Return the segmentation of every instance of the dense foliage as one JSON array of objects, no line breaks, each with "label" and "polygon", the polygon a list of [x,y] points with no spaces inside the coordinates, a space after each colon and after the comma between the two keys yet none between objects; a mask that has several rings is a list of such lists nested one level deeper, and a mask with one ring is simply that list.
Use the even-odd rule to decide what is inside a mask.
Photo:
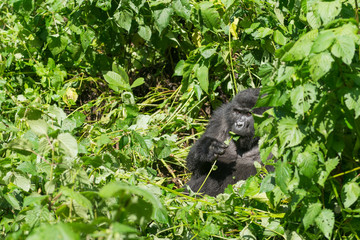
[{"label": "dense foliage", "polygon": [[[0,177],[0,237],[10,239],[217,239],[231,239],[235,238],[258,239],[360,239],[359,171],[360,129],[359,21],[357,1],[281,0],[277,1],[237,0],[127,0],[121,1],[107,0],[74,1],[66,0],[5,0],[0,3]],[[203,131],[211,111],[242,89],[261,86],[265,95],[257,105],[274,107],[262,116],[256,116],[258,134],[261,138],[261,156],[264,162],[275,165],[276,172],[265,174],[258,165],[259,174],[228,189],[216,198],[184,196],[181,188],[189,177],[185,165],[185,159],[190,146]],[[274,159],[266,160],[270,152]]]}]

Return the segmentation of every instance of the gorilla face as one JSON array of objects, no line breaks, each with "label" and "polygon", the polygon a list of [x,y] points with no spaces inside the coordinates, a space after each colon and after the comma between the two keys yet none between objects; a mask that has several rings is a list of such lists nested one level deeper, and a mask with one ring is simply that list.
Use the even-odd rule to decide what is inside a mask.
[{"label": "gorilla face", "polygon": [[251,111],[247,108],[243,108],[235,107],[232,109],[231,116],[232,122],[230,130],[236,134],[237,135],[244,137],[253,136],[254,130],[254,120]]}]

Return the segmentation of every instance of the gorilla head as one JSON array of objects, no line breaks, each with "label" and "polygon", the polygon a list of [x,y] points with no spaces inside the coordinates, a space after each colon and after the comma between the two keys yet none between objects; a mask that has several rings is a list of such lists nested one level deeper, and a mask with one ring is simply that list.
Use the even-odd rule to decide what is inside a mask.
[{"label": "gorilla head", "polygon": [[[254,136],[255,134],[253,114],[262,114],[267,108],[258,108],[254,109],[256,102],[259,97],[260,89],[248,89],[241,92],[229,103],[225,104],[215,111],[204,134],[202,136],[191,149],[187,158],[187,165],[189,170],[193,172],[192,179],[187,183],[193,191],[198,191],[201,185],[201,192],[214,196],[222,192],[226,188],[228,184],[233,184],[240,180],[245,179],[252,175],[256,174],[256,170],[254,166],[255,161],[260,161],[260,156],[258,148],[258,142],[259,138]],[[212,171],[205,183],[203,183],[216,159],[217,171]],[[238,136],[231,139],[228,145],[224,143],[230,139],[232,133]]]}]

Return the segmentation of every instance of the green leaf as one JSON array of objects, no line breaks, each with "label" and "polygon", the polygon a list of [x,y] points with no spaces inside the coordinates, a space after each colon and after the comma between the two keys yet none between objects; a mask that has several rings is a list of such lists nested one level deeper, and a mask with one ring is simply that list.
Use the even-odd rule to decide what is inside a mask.
[{"label": "green leaf", "polygon": [[8,194],[2,196],[5,198],[5,199],[12,207],[13,208],[17,210],[21,210],[19,209],[21,208],[18,200],[14,197],[12,193],[8,193]]},{"label": "green leaf", "polygon": [[292,107],[297,114],[304,116],[305,113],[308,113],[312,103],[314,103],[316,99],[316,88],[314,85],[307,83],[308,84],[300,85],[294,89],[291,93],[290,100],[291,98]]},{"label": "green leaf", "polygon": [[137,229],[134,228],[127,225],[116,222],[113,222],[111,226],[112,231],[118,233],[122,234],[127,233],[139,233]]},{"label": "green leaf", "polygon": [[318,30],[315,29],[307,33],[300,38],[292,47],[289,51],[285,53],[281,60],[284,61],[296,61],[301,60],[308,56],[311,50],[313,42],[316,38],[318,34]]},{"label": "green leaf", "polygon": [[57,138],[60,143],[59,147],[63,152],[66,155],[72,158],[74,158],[77,156],[78,152],[78,147],[76,139],[69,133],[62,133],[58,135],[58,138]]},{"label": "green leaf", "polygon": [[31,189],[30,188],[31,183],[30,179],[20,174],[16,173],[15,172],[14,177],[15,175],[14,184],[17,186],[27,192]]},{"label": "green leaf", "polygon": [[273,34],[273,30],[269,28],[268,28],[261,27],[256,30],[256,31],[252,33],[252,36],[256,39],[261,39],[266,37],[272,34]]},{"label": "green leaf", "polygon": [[335,40],[336,37],[333,30],[329,30],[321,32],[314,42],[313,46],[312,47],[311,52],[316,53],[318,53],[326,50],[332,45]]},{"label": "green leaf", "polygon": [[302,221],[304,225],[305,230],[307,230],[311,224],[312,225],[315,221],[315,219],[320,213],[322,208],[322,204],[320,203],[312,203],[314,204],[310,204],[306,209],[307,209],[304,217],[302,220]]},{"label": "green leaf", "polygon": [[302,174],[309,178],[312,178],[315,174],[317,171],[317,166],[318,164],[316,155],[309,151],[305,151],[298,154],[297,161],[296,161],[300,171]]},{"label": "green leaf", "polygon": [[68,44],[69,39],[67,38],[69,37],[61,36],[59,37],[50,37],[47,39],[48,45],[48,47],[51,52],[54,56],[59,54],[63,51],[64,51]]},{"label": "green leaf", "polygon": [[342,60],[345,64],[350,65],[354,56],[355,50],[355,44],[353,40],[347,36],[342,36],[337,36],[336,39],[335,43],[332,47],[331,49],[331,53],[335,56],[342,59]]},{"label": "green leaf", "polygon": [[28,196],[24,198],[23,206],[25,207],[30,205],[34,203],[37,205],[39,204],[45,199],[49,198],[49,196],[47,195],[40,195],[37,193],[33,193],[33,195],[32,196]]},{"label": "green leaf", "polygon": [[42,240],[46,239],[57,240],[76,240],[80,239],[80,238],[79,234],[74,233],[71,227],[70,228],[67,224],[60,222],[53,225],[47,224],[34,229],[31,234],[27,239],[28,240]]},{"label": "green leaf", "polygon": [[295,146],[301,143],[301,142],[305,136],[300,129],[299,125],[297,124],[297,120],[292,118],[286,117],[280,120],[278,125],[278,129],[280,140],[280,142],[282,146],[291,147]]},{"label": "green leaf", "polygon": [[197,77],[199,81],[200,85],[201,88],[208,94],[209,81],[208,76],[208,68],[204,65],[199,68],[198,67],[197,73]]},{"label": "green leaf", "polygon": [[134,131],[132,132],[136,140],[140,145],[142,149],[143,149],[146,156],[149,156],[150,153],[147,145],[145,141],[144,142],[144,138],[141,135]]},{"label": "green leaf", "polygon": [[219,28],[220,28],[221,21],[220,16],[216,9],[213,7],[213,3],[211,2],[202,2],[198,5],[200,5],[200,10],[201,16],[205,26],[211,30],[215,31]]},{"label": "green leaf", "polygon": [[360,115],[360,89],[358,88],[354,88],[356,89],[349,89],[347,93],[344,94],[345,103],[346,107],[350,110],[354,110],[355,112],[355,118],[358,118]]},{"label": "green leaf", "polygon": [[309,59],[310,73],[312,78],[316,81],[318,80],[331,70],[332,63],[334,60],[329,52],[325,51],[327,52],[322,52],[322,53],[311,56],[310,61]]},{"label": "green leaf", "polygon": [[261,184],[259,193],[260,191],[260,193],[264,192],[268,192],[272,191],[275,187],[275,178],[272,174],[268,174],[262,181]]},{"label": "green leaf", "polygon": [[28,155],[34,152],[32,150],[33,146],[30,141],[24,138],[16,138],[10,142],[7,146],[10,149],[24,155]]},{"label": "green leaf", "polygon": [[291,179],[292,171],[289,165],[286,161],[278,161],[275,166],[275,179],[276,185],[278,185],[283,193],[288,193],[288,183],[289,183]]},{"label": "green leaf", "polygon": [[114,91],[119,93],[121,89],[122,90],[125,90],[130,91],[131,87],[130,89],[129,81],[128,77],[124,70],[122,69],[124,72],[121,74],[111,71],[109,71],[104,75],[104,79],[109,83],[109,87],[114,90]]},{"label": "green leaf", "polygon": [[316,10],[319,14],[323,22],[323,25],[325,25],[336,18],[339,14],[340,13],[342,8],[341,7],[342,2],[338,0],[334,0],[336,1],[318,1],[317,3]]},{"label": "green leaf", "polygon": [[87,27],[86,31],[83,31],[80,35],[80,40],[82,47],[84,51],[85,52],[95,37],[95,33],[92,29],[88,28]]},{"label": "green leaf", "polygon": [[357,201],[360,195],[360,188],[359,183],[355,182],[349,182],[344,185],[342,189],[342,195],[341,193],[343,203],[345,208],[349,208],[351,205]]},{"label": "green leaf", "polygon": [[185,62],[184,60],[180,60],[177,64],[175,68],[173,76],[181,76],[183,75],[184,65],[185,67]]},{"label": "green leaf", "polygon": [[61,193],[75,201],[80,205],[88,210],[92,210],[93,207],[92,204],[89,199],[88,199],[80,193],[66,187],[62,187],[60,191]]},{"label": "green leaf", "polygon": [[318,12],[308,12],[306,15],[306,17],[307,21],[312,29],[317,29],[321,27],[321,21],[320,16],[316,13]]},{"label": "green leaf", "polygon": [[46,122],[42,119],[38,119],[40,120],[29,120],[27,121],[29,125],[31,130],[37,135],[39,136],[43,135],[47,135],[48,126]]},{"label": "green leaf", "polygon": [[131,88],[134,88],[139,86],[145,83],[144,78],[140,77],[141,78],[137,78],[133,83],[131,86]]},{"label": "green leaf", "polygon": [[133,186],[131,186],[121,182],[112,182],[106,185],[100,190],[99,195],[104,198],[108,198],[113,197],[117,195],[119,191],[124,190],[144,197],[144,199],[148,201],[153,205],[154,209],[153,216],[154,220],[158,221],[162,223],[168,223],[168,219],[166,210],[161,203],[158,198],[157,198],[151,193],[143,189]]},{"label": "green leaf", "polygon": [[138,32],[139,36],[145,40],[146,41],[150,41],[152,34],[152,32],[149,26],[139,26],[139,28]]},{"label": "green leaf", "polygon": [[191,11],[191,7],[189,1],[190,0],[174,0],[172,4],[172,7],[178,16],[185,18],[186,20],[190,20]]},{"label": "green leaf", "polygon": [[338,158],[331,158],[333,159],[328,159],[325,163],[325,168],[326,170],[321,172],[318,180],[318,184],[321,186],[324,186],[325,182],[327,179],[332,170],[334,170],[339,163],[340,162]]},{"label": "green leaf", "polygon": [[332,234],[333,226],[334,228],[335,219],[334,214],[331,210],[327,209],[323,209],[318,216],[317,216],[315,220],[316,224],[323,233],[327,239],[330,239]]},{"label": "green leaf", "polygon": [[160,33],[167,27],[170,21],[171,16],[173,13],[173,9],[169,7],[168,8],[164,8],[162,9],[156,10],[153,12],[153,16],[155,20],[155,25],[159,32]]},{"label": "green leaf", "polygon": [[214,55],[217,51],[217,47],[207,47],[203,48],[200,48],[200,54],[206,59],[207,59]]},{"label": "green leaf", "polygon": [[284,16],[282,11],[278,8],[274,8],[274,12],[277,18],[281,25],[284,25]]},{"label": "green leaf", "polygon": [[61,125],[62,121],[67,117],[64,111],[60,108],[55,105],[51,105],[48,110],[49,111],[49,115],[55,119],[56,119],[58,124]]},{"label": "green leaf", "polygon": [[287,38],[278,30],[276,30],[273,35],[274,40],[277,44],[281,45],[285,45],[287,42]]},{"label": "green leaf", "polygon": [[117,23],[120,27],[124,29],[129,33],[131,26],[133,18],[133,12],[128,10],[122,9],[121,11],[117,11],[114,15],[114,17]]}]

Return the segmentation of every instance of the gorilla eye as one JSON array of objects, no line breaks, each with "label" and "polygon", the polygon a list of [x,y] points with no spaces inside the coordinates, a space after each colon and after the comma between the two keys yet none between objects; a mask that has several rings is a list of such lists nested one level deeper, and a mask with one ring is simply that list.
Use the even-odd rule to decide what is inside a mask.
[{"label": "gorilla eye", "polygon": [[252,117],[252,113],[251,112],[247,112],[246,115],[250,117],[251,115]]}]

